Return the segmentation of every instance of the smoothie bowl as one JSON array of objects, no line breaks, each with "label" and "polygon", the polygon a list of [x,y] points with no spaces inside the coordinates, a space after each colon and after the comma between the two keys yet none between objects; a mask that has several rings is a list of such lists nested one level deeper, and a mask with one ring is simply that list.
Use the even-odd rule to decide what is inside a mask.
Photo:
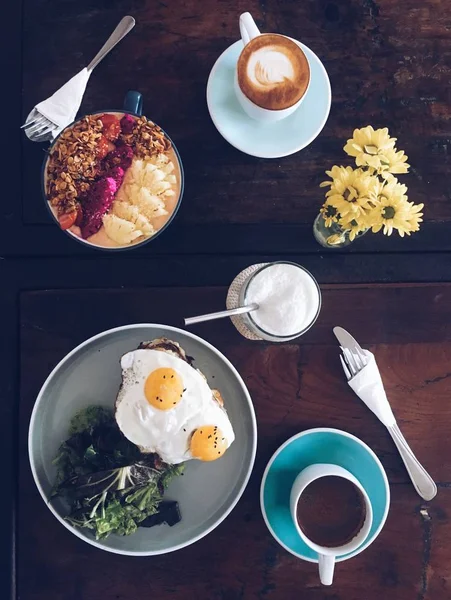
[{"label": "smoothie bowl", "polygon": [[127,92],[122,111],[103,111],[84,116],[63,130],[53,143],[43,164],[42,185],[45,202],[52,216],[63,231],[83,244],[105,250],[122,250],[136,247],[152,240],[166,228],[175,216],[181,202],[184,181],[183,170],[179,154],[171,140],[162,129],[142,115],[142,96],[137,92]]}]

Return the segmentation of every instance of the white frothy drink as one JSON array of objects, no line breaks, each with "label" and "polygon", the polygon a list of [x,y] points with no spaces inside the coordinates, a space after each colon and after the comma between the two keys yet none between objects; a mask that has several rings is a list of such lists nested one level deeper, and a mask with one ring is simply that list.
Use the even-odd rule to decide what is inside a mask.
[{"label": "white frothy drink", "polygon": [[264,268],[251,279],[246,291],[246,304],[257,303],[260,308],[252,312],[252,319],[258,327],[269,334],[279,337],[292,336],[299,334],[312,324],[317,315],[320,304],[320,294],[316,282],[310,274],[297,265],[286,263],[275,263]]}]

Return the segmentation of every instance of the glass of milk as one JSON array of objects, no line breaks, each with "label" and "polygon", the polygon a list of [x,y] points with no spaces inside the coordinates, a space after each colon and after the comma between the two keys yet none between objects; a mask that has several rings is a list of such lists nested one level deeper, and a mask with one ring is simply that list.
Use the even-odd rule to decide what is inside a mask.
[{"label": "glass of milk", "polygon": [[262,267],[252,274],[242,287],[240,293],[240,305],[255,303],[259,305],[258,309],[242,316],[244,322],[251,331],[263,339],[275,342],[285,342],[296,338],[305,333],[314,323],[319,315],[321,304],[321,292],[317,282],[311,273],[296,263],[280,261],[271,263]]}]

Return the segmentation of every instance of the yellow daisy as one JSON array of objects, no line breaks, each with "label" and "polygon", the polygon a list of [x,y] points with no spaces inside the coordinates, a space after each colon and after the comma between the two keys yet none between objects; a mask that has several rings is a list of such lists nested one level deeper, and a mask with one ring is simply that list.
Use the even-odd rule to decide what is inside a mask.
[{"label": "yellow daisy", "polygon": [[344,150],[350,156],[355,157],[357,166],[364,166],[368,165],[377,168],[378,161],[378,157],[385,154],[386,151],[394,148],[396,139],[389,136],[388,128],[374,130],[373,126],[367,126],[363,128],[354,130],[352,138],[347,140]]},{"label": "yellow daisy", "polygon": [[367,230],[368,228],[366,220],[366,216],[362,215],[356,218],[346,218],[340,219],[339,223],[341,227],[347,231],[350,239],[352,241],[360,234]]},{"label": "yellow daisy", "polygon": [[423,222],[423,213],[421,212],[424,207],[424,204],[420,204],[416,205],[408,202],[409,207],[409,211],[408,222],[410,226],[410,232],[415,232],[419,231],[420,227],[420,223]]},{"label": "yellow daisy", "polygon": [[393,174],[398,174],[407,173],[410,166],[407,162],[408,158],[403,151],[398,151],[394,148],[392,149],[387,149],[384,156],[380,156],[380,165],[377,169],[378,173],[385,179],[390,179]]},{"label": "yellow daisy", "polygon": [[325,172],[333,179],[329,182],[324,182],[320,185],[330,185],[330,189],[326,194],[328,205],[335,207],[341,217],[345,217],[349,214],[354,215],[365,214],[365,210],[371,207],[370,202],[370,194],[377,180],[376,178],[360,169],[355,170],[350,167],[340,167],[334,166],[331,170]]},{"label": "yellow daisy", "polygon": [[409,222],[410,212],[410,207],[405,196],[396,194],[390,195],[383,194],[379,196],[379,200],[375,208],[371,210],[368,216],[368,221],[371,225],[373,233],[379,232],[383,228],[384,235],[391,235],[395,228],[402,238],[405,234],[410,235],[411,227]]},{"label": "yellow daisy", "polygon": [[322,214],[324,222],[326,228],[330,228],[333,223],[337,223],[339,215],[337,209],[333,206],[326,200],[321,209],[320,208],[320,213]]},{"label": "yellow daisy", "polygon": [[389,179],[382,181],[376,178],[376,181],[370,192],[370,199],[375,204],[385,198],[396,197],[407,201],[407,186],[401,183],[393,176]]}]

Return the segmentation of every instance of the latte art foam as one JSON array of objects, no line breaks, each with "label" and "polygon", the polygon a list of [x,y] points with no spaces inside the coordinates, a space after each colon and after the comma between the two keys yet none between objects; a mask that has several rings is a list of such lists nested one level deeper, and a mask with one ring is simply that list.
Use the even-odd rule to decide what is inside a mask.
[{"label": "latte art foam", "polygon": [[271,110],[280,110],[291,107],[299,101],[306,92],[310,78],[310,71],[308,62],[301,48],[293,40],[277,34],[263,34],[253,39],[246,45],[239,58],[237,68],[238,85],[247,98],[260,107]]},{"label": "latte art foam", "polygon": [[282,52],[275,47],[267,47],[257,51],[251,56],[247,65],[247,75],[249,79],[254,85],[263,87],[272,86],[285,83],[286,80],[294,82],[295,76],[295,72],[291,60]]}]

